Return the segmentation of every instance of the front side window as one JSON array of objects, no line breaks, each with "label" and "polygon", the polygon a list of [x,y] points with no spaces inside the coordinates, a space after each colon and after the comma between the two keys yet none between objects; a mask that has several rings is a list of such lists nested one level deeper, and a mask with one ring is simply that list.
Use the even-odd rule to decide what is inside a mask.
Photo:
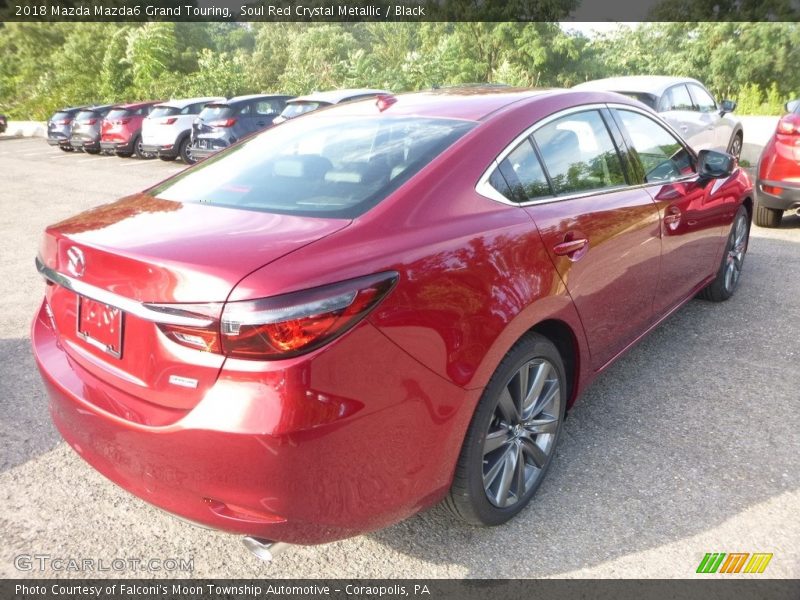
[{"label": "front side window", "polygon": [[706,90],[699,86],[694,84],[689,84],[689,89],[695,104],[698,108],[700,112],[707,113],[714,112],[718,109],[715,101]]},{"label": "front side window", "polygon": [[636,112],[621,109],[617,109],[616,113],[627,131],[635,152],[644,170],[644,178],[647,183],[670,181],[694,174],[694,158],[677,139],[666,129],[652,119]]},{"label": "front side window", "polygon": [[437,118],[405,117],[320,117],[291,120],[217,156],[151,190],[156,197],[182,202],[193,202],[286,214],[340,218],[352,218],[361,214],[382,200],[475,126],[475,122]]},{"label": "front side window", "polygon": [[533,135],[552,183],[554,191],[557,195],[568,194],[621,186],[626,184],[619,155],[606,126],[599,112],[593,110],[567,115],[555,120],[538,129]]},{"label": "front side window", "polygon": [[690,96],[686,85],[681,84],[672,87],[667,90],[662,98],[659,112],[674,111],[694,111],[695,107]]}]

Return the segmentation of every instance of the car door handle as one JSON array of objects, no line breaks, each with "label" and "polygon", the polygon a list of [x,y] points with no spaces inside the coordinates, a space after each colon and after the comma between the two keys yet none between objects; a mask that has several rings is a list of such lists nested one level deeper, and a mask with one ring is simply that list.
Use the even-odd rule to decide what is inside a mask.
[{"label": "car door handle", "polygon": [[674,231],[678,226],[680,222],[682,216],[681,212],[678,208],[673,206],[668,211],[665,215],[663,220],[665,224],[669,229]]},{"label": "car door handle", "polygon": [[555,245],[553,248],[554,253],[559,256],[568,256],[574,254],[583,249],[587,246],[588,240],[584,238],[577,239],[566,241]]},{"label": "car door handle", "polygon": [[258,125],[256,126],[262,127],[266,125],[266,122],[260,121],[256,123]]}]

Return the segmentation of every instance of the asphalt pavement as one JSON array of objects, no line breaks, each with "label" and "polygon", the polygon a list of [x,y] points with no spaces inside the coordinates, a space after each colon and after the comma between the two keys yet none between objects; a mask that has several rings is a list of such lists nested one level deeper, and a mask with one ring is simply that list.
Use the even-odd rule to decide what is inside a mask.
[{"label": "asphalt pavement", "polygon": [[[610,577],[691,578],[706,552],[766,552],[774,555],[764,576],[800,578],[800,384],[800,217],[787,215],[780,230],[754,228],[740,286],[733,299],[718,305],[694,299],[600,377],[578,402],[567,420],[554,464],[533,503],[510,524],[489,530],[462,525],[438,507],[382,531],[323,546],[291,548],[268,565],[249,555],[237,537],[192,526],[160,512],[115,486],[91,469],[60,438],[49,421],[46,396],[30,353],[29,326],[45,286],[33,267],[42,228],[80,211],[142,189],[183,169],[180,163],[70,154],[48,147],[42,139],[0,139],[0,434],[3,440],[0,456],[0,577],[449,577]],[[90,560],[95,572],[70,571],[54,559]]]}]

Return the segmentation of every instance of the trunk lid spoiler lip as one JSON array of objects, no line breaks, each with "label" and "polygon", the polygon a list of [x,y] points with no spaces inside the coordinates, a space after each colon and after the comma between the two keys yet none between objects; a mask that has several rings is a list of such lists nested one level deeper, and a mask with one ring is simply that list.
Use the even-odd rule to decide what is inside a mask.
[{"label": "trunk lid spoiler lip", "polygon": [[155,304],[143,303],[120,295],[84,282],[61,273],[45,265],[41,258],[37,255],[35,262],[37,270],[46,280],[87,298],[118,308],[123,311],[145,320],[157,323],[172,325],[196,327],[206,327],[214,324],[214,319],[203,317],[175,307],[168,307]]}]

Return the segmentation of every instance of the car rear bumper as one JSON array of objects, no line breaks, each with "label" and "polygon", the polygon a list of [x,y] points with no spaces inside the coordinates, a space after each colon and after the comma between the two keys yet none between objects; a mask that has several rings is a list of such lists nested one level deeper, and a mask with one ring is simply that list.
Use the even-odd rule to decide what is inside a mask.
[{"label": "car rear bumper", "polygon": [[76,452],[103,475],[140,498],[187,520],[224,531],[301,544],[325,543],[386,526],[440,501],[449,487],[453,470],[479,391],[466,391],[442,379],[402,351],[367,322],[308,357],[287,360],[282,368],[269,363],[228,360],[214,386],[195,407],[165,426],[151,426],[126,419],[124,411],[113,415],[91,401],[100,396],[117,406],[125,406],[125,394],[86,371],[65,353],[43,303],[31,329],[35,358],[50,397],[50,411],[56,427]]},{"label": "car rear bumper", "polygon": [[103,151],[121,153],[128,153],[133,152],[133,147],[132,140],[124,141],[112,141],[100,140],[100,146]]},{"label": "car rear bumper", "polygon": [[71,145],[70,139],[65,137],[47,137],[47,143],[52,146],[57,146],[70,147]]},{"label": "car rear bumper", "polygon": [[178,148],[172,144],[149,144],[145,143],[141,146],[144,153],[155,154],[162,157],[173,157],[178,155]]},{"label": "car rear bumper", "polygon": [[763,207],[778,210],[790,210],[796,208],[800,208],[800,184],[766,180],[757,180],[756,191],[758,204]]},{"label": "car rear bumper", "polygon": [[71,138],[68,144],[77,149],[92,150],[101,150],[100,142],[98,140],[75,138]]}]

